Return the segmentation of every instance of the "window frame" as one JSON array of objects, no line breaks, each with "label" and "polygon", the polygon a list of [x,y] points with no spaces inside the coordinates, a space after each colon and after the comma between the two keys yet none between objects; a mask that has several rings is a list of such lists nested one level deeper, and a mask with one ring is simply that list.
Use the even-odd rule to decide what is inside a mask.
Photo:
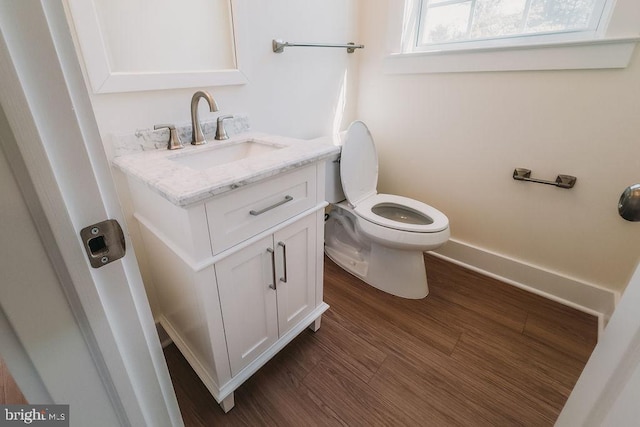
[{"label": "window frame", "polygon": [[[424,18],[426,18],[425,9],[435,9],[448,6],[453,4],[470,3],[470,8],[467,29],[468,34],[472,28],[474,12],[477,4],[477,0],[445,0],[433,5],[429,5],[430,0],[414,0],[417,5],[417,9],[415,40],[412,47],[412,51],[430,51],[438,49],[446,50],[453,49],[459,49],[458,45],[466,45],[467,47],[501,45],[525,45],[549,42],[583,40],[594,38],[600,26],[606,25],[604,13],[607,5],[614,0],[595,0],[593,12],[585,29],[528,33],[522,32],[493,37],[460,39],[439,43],[420,43],[420,39],[425,26]],[[524,10],[525,18],[522,24],[522,28],[527,21],[533,0],[526,0]]]},{"label": "window frame", "polygon": [[624,68],[629,64],[636,42],[640,41],[640,3],[633,0],[606,0],[596,30],[551,35],[546,34],[533,36],[505,38],[449,43],[446,49],[439,45],[430,45],[431,49],[416,49],[421,0],[405,0],[404,8],[400,11],[395,2],[389,6],[389,54],[384,61],[384,71],[388,74],[406,74],[425,73],[540,70]]}]

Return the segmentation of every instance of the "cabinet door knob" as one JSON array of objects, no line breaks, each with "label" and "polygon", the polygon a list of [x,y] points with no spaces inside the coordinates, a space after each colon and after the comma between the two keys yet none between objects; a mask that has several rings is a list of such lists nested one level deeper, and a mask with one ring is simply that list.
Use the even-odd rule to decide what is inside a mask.
[{"label": "cabinet door knob", "polygon": [[287,283],[287,263],[286,246],[284,242],[280,241],[279,243],[278,241],[278,246],[282,247],[283,253],[283,259],[284,277],[279,278],[283,283]]},{"label": "cabinet door knob", "polygon": [[267,248],[267,252],[269,252],[271,256],[272,273],[272,277],[273,283],[269,284],[269,288],[275,290],[277,290],[276,274],[275,257],[275,251],[271,248]]}]

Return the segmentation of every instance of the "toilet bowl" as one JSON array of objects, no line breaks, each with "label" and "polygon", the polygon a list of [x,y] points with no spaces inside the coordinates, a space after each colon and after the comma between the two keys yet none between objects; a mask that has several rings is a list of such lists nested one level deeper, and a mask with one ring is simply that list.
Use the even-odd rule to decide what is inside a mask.
[{"label": "toilet bowl", "polygon": [[423,252],[436,249],[446,242],[450,235],[448,218],[440,211],[420,201],[396,195],[377,193],[378,159],[371,134],[363,122],[357,121],[351,124],[345,135],[339,161],[328,163],[327,180],[327,199],[333,206],[325,225],[325,252],[330,259],[347,271],[378,289],[400,297],[416,299],[427,297],[428,287]]}]

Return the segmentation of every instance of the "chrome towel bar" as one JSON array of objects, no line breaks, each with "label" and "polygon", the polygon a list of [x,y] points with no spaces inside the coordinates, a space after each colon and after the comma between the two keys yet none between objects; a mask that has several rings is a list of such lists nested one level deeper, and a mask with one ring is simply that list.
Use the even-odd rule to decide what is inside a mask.
[{"label": "chrome towel bar", "polygon": [[348,53],[353,53],[357,49],[361,49],[365,46],[361,44],[356,45],[356,44],[351,42],[346,44],[331,44],[309,43],[299,43],[285,42],[275,38],[272,42],[273,52],[278,53],[282,53],[285,47],[321,47],[342,48],[346,48]]},{"label": "chrome towel bar", "polygon": [[531,170],[526,169],[522,168],[516,168],[513,173],[513,179],[522,181],[526,181],[544,184],[551,185],[558,187],[567,189],[572,188],[575,184],[577,180],[576,176],[564,175],[558,175],[555,181],[541,180],[542,179],[531,178]]}]

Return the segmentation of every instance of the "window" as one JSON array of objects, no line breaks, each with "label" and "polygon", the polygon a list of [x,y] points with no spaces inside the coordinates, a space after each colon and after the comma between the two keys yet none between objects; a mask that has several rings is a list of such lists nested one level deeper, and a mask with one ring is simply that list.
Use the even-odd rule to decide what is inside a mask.
[{"label": "window", "polygon": [[598,28],[606,0],[421,0],[415,44],[417,50],[434,45],[513,38],[517,37],[550,36],[557,40],[562,38],[580,36],[592,36]]},{"label": "window", "polygon": [[395,1],[390,2],[387,15],[389,20],[389,45],[392,53],[384,60],[384,71],[389,74],[405,74],[453,72],[624,68],[628,66],[640,33],[640,0],[406,0],[404,9]]}]

